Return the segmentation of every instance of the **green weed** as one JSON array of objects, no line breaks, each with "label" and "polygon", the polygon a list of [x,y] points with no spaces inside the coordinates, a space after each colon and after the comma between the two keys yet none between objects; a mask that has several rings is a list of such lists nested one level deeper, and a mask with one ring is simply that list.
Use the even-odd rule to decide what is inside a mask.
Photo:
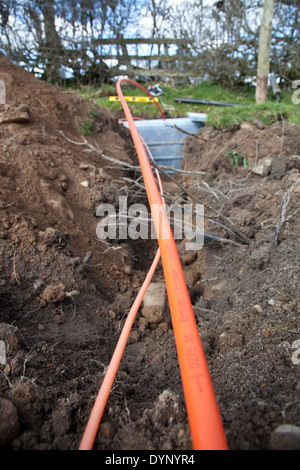
[{"label": "green weed", "polygon": [[231,158],[232,164],[235,167],[237,167],[241,165],[245,168],[246,168],[250,165],[249,164],[247,156],[241,154],[237,152],[232,149],[228,149],[226,153],[225,152],[225,157],[229,157]]},{"label": "green weed", "polygon": [[95,120],[98,114],[98,113],[97,109],[93,108],[92,109],[89,113],[89,115],[90,119],[86,120],[81,127],[81,129],[80,131],[82,135],[86,136],[86,137],[90,135],[93,129],[95,124]]}]

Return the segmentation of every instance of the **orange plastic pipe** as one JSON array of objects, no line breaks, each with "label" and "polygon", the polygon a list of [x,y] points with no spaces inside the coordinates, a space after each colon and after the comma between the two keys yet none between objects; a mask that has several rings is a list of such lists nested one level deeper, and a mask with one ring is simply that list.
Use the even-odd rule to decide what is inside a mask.
[{"label": "orange plastic pipe", "polygon": [[[79,450],[92,450],[96,436],[102,417],[115,377],[121,361],[122,357],[128,338],[133,323],[144,296],[153,276],[160,258],[160,252],[159,248],[153,262],[142,286],[131,308],[124,325],[122,331],[106,373],[92,410],[79,447]],[[155,168],[161,194],[163,194],[163,188],[159,173]],[[145,143],[144,144],[153,160],[150,150]],[[164,199],[162,199],[163,203],[164,205]]]},{"label": "orange plastic pipe", "polygon": [[129,335],[133,323],[137,312],[143,299],[144,295],[156,269],[158,263],[160,259],[160,252],[158,249],[154,260],[142,286],[128,315],[117,344],[115,350],[96,399],[92,410],[79,447],[79,450],[92,450],[104,410],[114,381]]},{"label": "orange plastic pipe", "polygon": [[[144,92],[150,97],[153,98],[153,97],[149,91],[147,90],[141,85],[132,80],[128,79],[123,79],[120,81],[126,81],[126,82],[134,85],[141,89]],[[165,117],[163,112],[158,102],[156,100],[155,103],[163,119],[165,120]],[[122,105],[124,111],[123,103],[126,101],[121,91],[122,101],[120,95],[119,96]],[[131,120],[135,120],[138,118],[133,118],[129,110],[128,106],[127,106],[129,113],[131,117]],[[117,84],[117,89],[118,87],[118,82]],[[126,117],[126,112],[125,115]]]},{"label": "orange plastic pipe", "polygon": [[[126,101],[123,96],[121,86],[122,82],[136,83],[128,79],[120,79],[117,83],[116,87],[132,136],[138,156],[142,172],[158,240],[164,273],[179,363],[193,446],[194,450],[228,450],[227,443],[212,384],[192,307],[175,242],[170,227],[169,221],[151,169],[149,161],[140,136],[138,132]],[[140,88],[147,92],[141,85],[135,84]]]}]

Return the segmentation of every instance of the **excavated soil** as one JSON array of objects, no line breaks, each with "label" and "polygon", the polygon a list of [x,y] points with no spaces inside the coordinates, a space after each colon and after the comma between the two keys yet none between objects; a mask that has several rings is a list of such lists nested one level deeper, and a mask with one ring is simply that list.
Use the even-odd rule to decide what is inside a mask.
[{"label": "excavated soil", "polygon": [[[146,203],[145,193],[135,182],[142,183],[138,169],[121,167],[106,156],[136,167],[137,160],[129,132],[117,122],[120,116],[101,109],[73,93],[58,89],[38,80],[4,58],[0,58],[0,79],[6,83],[6,105],[0,105],[0,203],[1,217],[0,240],[0,358],[0,448],[11,450],[76,450],[78,446],[126,317],[155,255],[156,241],[103,241],[96,236],[96,208],[104,202],[118,207],[119,196],[128,196],[128,203]],[[179,242],[178,247],[230,450],[300,449],[300,341],[299,318],[300,227],[299,210],[300,188],[300,147],[299,126],[290,125],[280,115],[277,122],[268,128],[259,123],[245,123],[237,130],[219,132],[206,126],[187,140],[182,168],[189,172],[163,177],[167,201],[177,200],[205,204],[206,233],[218,238],[198,251],[186,253]],[[138,312],[95,441],[94,450],[192,450],[173,332],[169,317],[146,317]],[[160,263],[152,282],[163,284],[163,271]],[[92,118],[95,124],[86,138],[82,132]]]}]

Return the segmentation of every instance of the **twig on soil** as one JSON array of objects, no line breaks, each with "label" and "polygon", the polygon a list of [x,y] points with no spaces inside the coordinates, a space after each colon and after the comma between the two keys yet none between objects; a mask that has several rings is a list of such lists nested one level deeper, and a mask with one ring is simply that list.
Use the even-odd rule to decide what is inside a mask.
[{"label": "twig on soil", "polygon": [[243,232],[236,227],[231,221],[231,220],[226,217],[222,215],[218,215],[217,218],[222,222],[229,228],[233,231],[232,232],[246,244],[248,245],[252,242],[251,241],[247,236],[243,234]]},{"label": "twig on soil", "polygon": [[[146,194],[146,190],[145,185],[144,185],[133,179],[124,177],[122,180],[135,186],[142,190],[142,192],[145,196]],[[173,199],[168,193],[164,192],[164,194],[160,193],[160,195],[164,197],[164,199],[168,201],[174,205],[179,198],[184,196],[184,193],[179,194]]]},{"label": "twig on soil", "polygon": [[286,222],[290,221],[290,220],[296,216],[300,211],[300,208],[298,208],[294,213],[290,215],[286,218]]},{"label": "twig on soil", "polygon": [[[83,150],[85,152],[95,152],[101,157],[106,160],[126,168],[137,171],[141,171],[141,168],[139,166],[135,166],[123,161],[108,156],[103,153],[97,144],[93,145],[85,139],[81,142],[77,142],[70,139],[63,133],[60,129],[58,132],[67,140],[74,145],[84,146],[88,147]],[[188,190],[185,188],[174,178],[170,174],[166,173],[169,170],[176,171],[174,172],[190,175],[205,175],[206,173],[202,171],[199,172],[182,170],[174,170],[174,168],[165,166],[160,166],[155,163],[156,162],[150,161],[151,166],[157,169],[161,172],[165,174],[181,188],[183,192],[189,195]],[[250,244],[250,240],[236,227],[234,225],[228,218],[218,215],[218,218],[225,223],[229,224],[229,228],[246,244]],[[216,210],[212,209],[208,204],[204,203],[204,205],[212,210],[216,213]],[[193,201],[195,197],[190,195]],[[209,188],[206,183],[206,188]]]},{"label": "twig on soil", "polygon": [[130,178],[123,177],[122,180],[128,183],[132,184],[140,189],[142,189],[146,194],[146,190],[145,185],[142,184],[137,181]]},{"label": "twig on soil", "polygon": [[275,230],[274,243],[274,247],[276,247],[277,246],[279,233],[287,219],[286,218],[287,207],[289,203],[291,195],[295,189],[299,186],[300,182],[299,178],[290,188],[285,194],[282,201],[279,220],[276,226]]},{"label": "twig on soil", "polygon": [[[230,231],[234,235],[241,239],[244,243],[249,244],[250,240],[238,229],[234,225],[230,220],[220,215],[216,217],[224,221],[226,219],[226,223],[232,228],[226,227],[225,223],[221,224],[225,230]],[[189,196],[189,191],[185,188],[174,178],[171,175],[167,174],[182,190],[185,193]],[[230,240],[220,238],[219,241],[225,243],[232,244],[239,247],[240,244]],[[131,182],[139,187],[143,190],[145,190],[145,187],[139,183],[135,182],[135,181],[130,179],[124,178],[124,181]],[[174,200],[171,200],[164,192],[164,197],[174,203]],[[176,197],[178,198],[183,196],[183,192]],[[217,211],[211,208],[215,214]],[[204,205],[209,207],[204,201]],[[191,196],[190,194],[190,198],[194,198]],[[197,198],[193,197],[195,198],[197,203]],[[218,222],[210,221],[216,223]]]},{"label": "twig on soil", "polygon": [[253,166],[251,170],[245,178],[244,182],[245,181],[246,181],[253,172],[253,171],[256,167],[258,159],[258,142],[256,139],[256,153],[255,160]]},{"label": "twig on soil", "polygon": [[121,246],[118,246],[116,247],[108,243],[107,244],[108,248],[104,251],[103,250],[103,254],[111,250],[111,249],[115,251],[121,249]]},{"label": "twig on soil", "polygon": [[127,413],[129,422],[131,423],[132,422],[131,420],[130,411],[128,407],[126,397],[125,398],[125,409]]},{"label": "twig on soil", "polygon": [[151,166],[159,170],[159,171],[163,170],[166,171],[170,171],[181,174],[192,175],[202,175],[202,176],[206,174],[206,172],[200,171],[201,172],[184,170],[179,169],[175,169],[172,167],[166,166],[162,166],[158,165],[153,161],[151,159],[150,164]]},{"label": "twig on soil", "polygon": [[47,106],[40,100],[36,97],[35,96],[35,100],[39,102],[43,107],[47,109]]},{"label": "twig on soil", "polygon": [[15,259],[16,255],[16,251],[14,249],[13,264],[13,272],[12,274],[14,278],[19,285],[20,281],[20,276],[17,274],[16,269],[16,263]]},{"label": "twig on soil", "polygon": [[12,390],[13,386],[6,374],[2,371],[0,369],[0,373],[4,376],[8,383],[9,387],[10,388],[11,388]]},{"label": "twig on soil", "polygon": [[[229,229],[235,235],[242,240],[245,244],[249,245],[250,243],[250,239],[243,234],[228,218],[218,214],[218,211],[205,201],[202,201],[195,196],[190,194],[188,189],[184,188],[176,179],[172,177],[172,175],[166,173],[166,175],[172,179],[172,181],[176,183],[186,194],[193,201],[197,203],[202,204],[209,210],[215,214],[217,219],[224,223],[224,228],[228,230]],[[225,224],[229,224],[227,228]],[[220,192],[220,194],[222,194],[223,195],[224,194]],[[225,197],[228,198],[228,196]]]},{"label": "twig on soil", "polygon": [[219,315],[219,312],[217,312],[213,310],[200,307],[196,306],[193,306],[193,309],[201,311],[205,313],[211,313],[209,314]]},{"label": "twig on soil", "polygon": [[25,315],[24,314],[24,318],[28,316],[27,315],[35,312],[41,309],[41,307],[39,307],[35,309],[30,311],[27,311]]},{"label": "twig on soil", "polygon": [[23,366],[23,372],[22,377],[25,377],[26,367],[26,363],[28,362],[28,358],[25,358]]},{"label": "twig on soil", "polygon": [[76,303],[74,299],[72,294],[75,292],[77,293],[75,294],[79,293],[78,291],[74,291],[70,293],[65,294],[67,295],[66,296],[70,297],[73,303],[74,309],[73,314],[73,318],[76,314]]},{"label": "twig on soil", "polygon": [[[106,249],[101,247],[100,248],[102,251],[102,255],[111,249],[116,250],[122,249],[122,247],[120,246],[114,246],[108,242],[107,242],[103,240],[98,239],[96,240],[97,242],[99,241],[105,245]],[[101,263],[97,264],[92,264],[94,265],[89,264],[90,267],[95,267],[101,265]]]},{"label": "twig on soil", "polygon": [[89,362],[97,363],[96,364],[101,366],[102,368],[103,366],[103,375],[105,375],[108,368],[108,365],[106,365],[100,361],[92,358],[88,359]]},{"label": "twig on soil", "polygon": [[118,333],[122,326],[121,324],[123,320],[126,316],[128,314],[129,310],[126,310],[124,314],[123,316],[122,314],[122,316],[118,323],[118,327],[116,331],[113,335],[114,336]]},{"label": "twig on soil", "polygon": [[92,258],[93,254],[91,251],[89,251],[84,258],[81,264],[81,266],[85,266],[90,260]]},{"label": "twig on soil", "polygon": [[217,243],[229,244],[239,247],[241,246],[241,244],[236,242],[233,240],[221,238],[220,237],[217,241]]},{"label": "twig on soil", "polygon": [[272,227],[274,227],[274,224],[272,224],[265,226],[266,223],[274,221],[274,218],[269,218],[271,219],[268,219],[264,221],[260,222],[260,227],[265,230],[266,229]]},{"label": "twig on soil", "polygon": [[13,202],[9,204],[5,206],[4,205],[4,209],[8,209],[7,208],[12,206],[16,203],[14,202]]},{"label": "twig on soil", "polygon": [[225,199],[229,199],[228,197],[219,190],[215,188],[216,189],[212,189],[205,181],[196,181],[198,182],[193,185],[197,190],[200,186],[200,185],[204,186],[204,187],[207,191],[208,192],[213,195],[214,198],[219,202],[220,202],[220,198],[217,193],[219,193],[222,198]]},{"label": "twig on soil", "polygon": [[175,125],[167,126],[168,127],[174,128],[179,131],[182,132],[182,133],[194,138],[197,138],[197,135],[193,133],[191,133],[182,129],[176,125],[174,124]]},{"label": "twig on soil", "polygon": [[281,117],[283,125],[282,126],[282,133],[281,144],[279,157],[281,157],[282,153],[284,140],[285,132],[285,120],[281,111]]},{"label": "twig on soil", "polygon": [[102,152],[98,147],[99,146],[96,147],[91,144],[85,139],[84,138],[82,142],[78,142],[74,141],[66,136],[63,132],[63,131],[60,130],[58,131],[66,140],[75,145],[84,146],[85,146],[89,147],[83,150],[85,152],[95,152],[99,155],[104,159],[111,162],[133,170],[140,170],[140,167],[135,166],[123,161],[116,159],[112,157],[109,157]]},{"label": "twig on soil", "polygon": [[[89,147],[83,150],[85,152],[94,152],[98,154],[102,158],[106,160],[121,166],[137,171],[141,171],[140,166],[135,166],[121,160],[105,155],[102,151],[97,145],[93,145],[85,139],[81,142],[77,142],[70,139],[60,130],[58,131],[66,140],[75,145],[86,146]],[[171,170],[180,173],[186,174],[201,175],[206,174],[203,172],[195,172],[175,169],[171,167],[165,166],[158,166],[151,161],[150,165],[156,167],[160,170],[167,170],[165,171]]]},{"label": "twig on soil", "polygon": [[219,190],[215,188],[214,191],[206,182],[202,181],[201,182],[201,183],[219,202],[220,200],[220,199],[217,194],[218,193],[225,199],[229,199],[228,197]]}]

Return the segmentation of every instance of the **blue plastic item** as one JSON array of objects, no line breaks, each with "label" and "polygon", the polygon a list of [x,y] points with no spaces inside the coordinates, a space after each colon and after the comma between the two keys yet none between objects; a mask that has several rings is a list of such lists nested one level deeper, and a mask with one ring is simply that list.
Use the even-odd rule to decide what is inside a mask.
[{"label": "blue plastic item", "polygon": [[[166,171],[169,173],[173,173],[181,168],[181,163],[184,156],[184,140],[190,134],[196,134],[205,123],[207,115],[200,113],[189,113],[187,118],[162,119],[141,121],[135,121],[136,127],[140,135],[147,145],[158,166],[166,166],[175,169]],[[124,126],[129,127],[127,122],[123,122]]]}]

